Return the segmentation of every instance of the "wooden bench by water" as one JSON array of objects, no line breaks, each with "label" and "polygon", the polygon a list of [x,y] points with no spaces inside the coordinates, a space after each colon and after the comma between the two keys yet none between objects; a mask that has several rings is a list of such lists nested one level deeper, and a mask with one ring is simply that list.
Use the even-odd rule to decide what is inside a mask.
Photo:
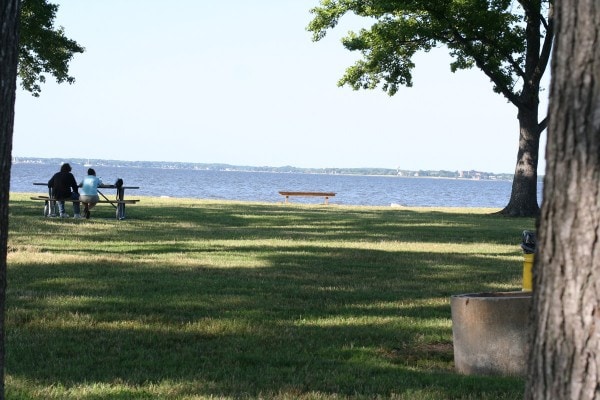
[{"label": "wooden bench by water", "polygon": [[309,192],[289,191],[279,191],[279,195],[285,196],[285,203],[287,204],[290,196],[313,197],[324,197],[325,199],[325,204],[327,205],[330,197],[333,197],[337,194],[333,192]]}]

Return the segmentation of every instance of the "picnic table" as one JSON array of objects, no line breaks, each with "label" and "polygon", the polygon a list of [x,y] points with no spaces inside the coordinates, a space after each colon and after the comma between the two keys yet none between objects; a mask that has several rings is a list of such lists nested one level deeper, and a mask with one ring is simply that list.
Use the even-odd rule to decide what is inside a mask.
[{"label": "picnic table", "polygon": [[[98,189],[100,199],[97,203],[111,204],[116,210],[116,217],[119,221],[125,219],[125,204],[135,204],[141,200],[137,199],[125,199],[125,190],[139,189],[139,186],[129,186],[110,184],[103,184],[97,187],[100,189],[116,189],[116,196],[114,200],[108,198]],[[53,216],[57,215],[57,201],[74,202],[80,202],[80,200],[66,199],[57,199],[54,197],[52,188],[48,188],[48,196],[35,196],[30,198],[33,200],[43,200],[45,203],[43,216]],[[34,182],[33,185],[47,187],[48,183]]]}]

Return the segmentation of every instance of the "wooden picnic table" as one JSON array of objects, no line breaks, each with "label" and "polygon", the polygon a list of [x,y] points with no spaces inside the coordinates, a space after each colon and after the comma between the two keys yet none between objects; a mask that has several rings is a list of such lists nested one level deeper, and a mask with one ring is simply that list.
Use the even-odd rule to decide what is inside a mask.
[{"label": "wooden picnic table", "polygon": [[[98,186],[98,189],[116,189],[116,196],[115,200],[112,200],[107,197],[99,190],[98,191],[101,198],[97,203],[102,203],[111,204],[116,210],[116,217],[119,221],[125,219],[125,204],[135,204],[141,200],[137,199],[125,199],[125,190],[139,189],[139,186],[129,186],[109,184],[103,184]],[[57,201],[74,202],[80,202],[80,200],[66,199],[56,199],[52,192],[52,188],[48,188],[48,196],[39,196],[31,197],[32,200],[41,200],[45,201],[44,216],[51,216],[56,214]],[[48,187],[48,183],[34,182],[32,185]]]}]

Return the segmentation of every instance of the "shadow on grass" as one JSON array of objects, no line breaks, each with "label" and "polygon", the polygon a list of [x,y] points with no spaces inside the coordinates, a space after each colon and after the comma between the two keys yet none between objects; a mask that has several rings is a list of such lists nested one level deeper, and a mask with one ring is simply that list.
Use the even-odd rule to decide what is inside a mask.
[{"label": "shadow on grass", "polygon": [[[119,255],[119,261],[94,261],[89,264],[62,262],[58,265],[34,262],[10,268],[7,302],[7,375],[45,387],[57,386],[71,387],[91,383],[122,384],[132,388],[120,397],[88,394],[77,398],[148,398],[153,393],[149,386],[173,381],[169,399],[193,395],[243,397],[297,397],[311,393],[354,398],[390,397],[394,393],[430,393],[432,398],[499,398],[520,398],[523,384],[520,379],[459,376],[453,372],[449,296],[458,293],[492,290],[520,272],[510,261],[490,255],[393,251],[322,244],[328,241],[370,243],[390,242],[477,243],[483,237],[490,243],[510,244],[517,229],[503,217],[437,213],[424,216],[413,211],[349,210],[318,208],[288,208],[265,205],[230,205],[204,204],[193,207],[138,207],[143,218],[127,221],[51,221],[36,217],[38,210],[21,203],[11,205],[13,245],[24,246],[33,231],[48,238],[38,242],[40,252],[76,254],[93,248],[100,254]],[[204,257],[209,253],[255,260],[259,265],[251,267],[213,267]],[[165,256],[183,258],[187,262],[165,261],[139,262],[139,256]],[[254,246],[253,240],[289,240],[291,244]],[[64,239],[77,232],[77,247],[64,248]],[[82,222],[90,225],[90,232],[78,232]],[[110,245],[97,247],[98,237]]]},{"label": "shadow on grass", "polygon": [[[200,391],[206,395],[239,397],[293,390],[299,393],[314,391],[339,395],[386,396],[397,386],[413,390],[434,389],[451,396],[458,384],[456,395],[464,392],[464,385],[472,385],[470,391],[490,394],[514,391],[515,380],[459,377],[453,373],[449,305],[429,303],[425,300],[447,294],[433,291],[423,292],[423,272],[395,270],[403,275],[382,286],[378,279],[389,280],[391,275],[370,267],[346,272],[346,276],[334,270],[315,271],[310,267],[214,270],[209,268],[178,267],[142,269],[125,264],[112,266],[95,265],[86,268],[79,265],[43,266],[30,265],[28,274],[38,277],[28,283],[10,285],[21,289],[10,291],[7,373],[46,385],[125,382],[133,386],[169,381],[196,382],[180,394]],[[449,277],[429,277],[426,281],[433,287],[444,287]],[[414,297],[424,299],[422,303],[414,303]],[[70,277],[64,282],[54,277]]]},{"label": "shadow on grass", "polygon": [[149,237],[139,230],[144,227],[151,227],[151,237],[153,241],[174,240],[213,240],[239,238],[261,239],[274,238],[296,240],[394,241],[436,243],[479,243],[484,237],[487,243],[519,245],[522,230],[532,228],[532,219],[513,219],[494,214],[477,215],[434,211],[428,212],[416,212],[409,209],[377,208],[312,207],[243,203],[201,203],[180,207],[164,205],[145,206],[141,203],[133,207],[126,221],[115,221],[112,209],[98,211],[98,217],[87,221],[79,221],[37,218],[31,221],[28,217],[41,215],[40,204],[24,201],[11,201],[11,218],[16,220],[27,218],[31,230],[54,234],[63,233],[68,236],[71,232],[64,224],[70,221],[73,228],[81,224],[89,224],[92,230],[99,229],[99,233],[95,235],[93,231],[80,239],[95,241],[100,237],[104,240],[116,239],[120,240],[145,241]]}]

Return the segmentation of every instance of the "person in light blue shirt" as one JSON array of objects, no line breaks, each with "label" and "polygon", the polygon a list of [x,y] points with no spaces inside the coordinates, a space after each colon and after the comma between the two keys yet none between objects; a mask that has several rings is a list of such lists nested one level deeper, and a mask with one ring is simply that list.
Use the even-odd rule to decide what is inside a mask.
[{"label": "person in light blue shirt", "polygon": [[80,200],[84,207],[84,215],[87,220],[90,216],[90,210],[99,202],[98,187],[103,184],[100,178],[96,177],[96,173],[94,169],[88,168],[88,175],[84,177],[81,184],[80,195]]}]

